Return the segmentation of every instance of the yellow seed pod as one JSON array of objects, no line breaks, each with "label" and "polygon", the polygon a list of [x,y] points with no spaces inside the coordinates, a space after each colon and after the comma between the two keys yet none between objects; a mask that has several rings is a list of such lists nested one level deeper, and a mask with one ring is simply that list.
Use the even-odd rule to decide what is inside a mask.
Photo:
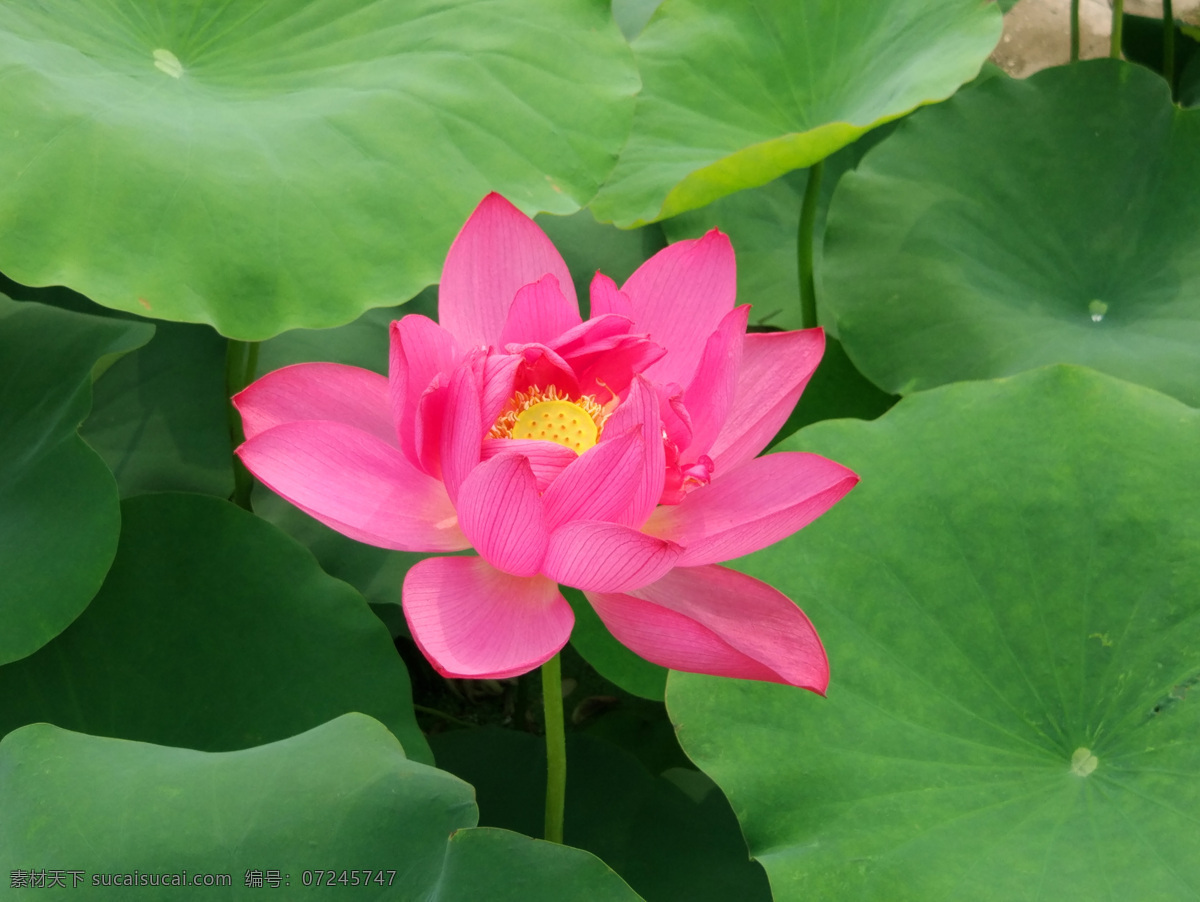
[{"label": "yellow seed pod", "polygon": [[515,439],[529,439],[555,442],[580,454],[594,446],[598,439],[599,427],[584,408],[572,402],[563,400],[548,400],[534,404],[519,413],[512,428],[511,437]]}]

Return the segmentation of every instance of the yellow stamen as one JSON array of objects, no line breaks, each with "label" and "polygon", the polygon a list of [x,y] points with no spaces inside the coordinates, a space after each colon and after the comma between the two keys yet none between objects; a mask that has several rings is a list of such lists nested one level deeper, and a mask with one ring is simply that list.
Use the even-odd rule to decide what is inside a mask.
[{"label": "yellow stamen", "polygon": [[488,438],[530,439],[555,442],[580,454],[596,444],[608,414],[594,398],[586,395],[573,399],[553,386],[542,389],[534,388],[529,393],[517,392],[489,432]]}]

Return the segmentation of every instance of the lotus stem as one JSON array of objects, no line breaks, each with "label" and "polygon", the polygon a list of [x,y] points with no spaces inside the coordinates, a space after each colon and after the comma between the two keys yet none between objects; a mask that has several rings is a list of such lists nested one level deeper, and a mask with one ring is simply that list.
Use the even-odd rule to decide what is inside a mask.
[{"label": "lotus stem", "polygon": [[1113,6],[1111,39],[1110,44],[1110,57],[1114,59],[1120,59],[1121,55],[1123,20],[1123,14],[1124,0],[1114,0]]},{"label": "lotus stem", "polygon": [[[232,397],[251,383],[256,373],[259,349],[259,342],[243,342],[230,339],[227,345],[226,368],[226,388],[229,399],[228,408],[229,428],[232,448],[236,448],[244,442],[245,438],[240,415],[232,405]],[[252,476],[238,457],[233,455],[234,490],[230,500],[247,510],[251,510],[251,493],[254,481]]]},{"label": "lotus stem", "polygon": [[1070,11],[1070,61],[1073,63],[1078,62],[1080,57],[1080,0],[1071,0]]},{"label": "lotus stem", "polygon": [[802,328],[813,328],[818,326],[813,266],[814,250],[814,227],[821,185],[824,160],[812,165],[809,169],[802,205],[797,238],[797,245]]},{"label": "lotus stem", "polygon": [[566,780],[566,755],[560,655],[556,655],[540,667],[542,676],[547,764],[547,780],[544,837],[547,841],[562,844],[563,833]]},{"label": "lotus stem", "polygon": [[1172,0],[1163,0],[1163,71],[1174,99],[1176,86],[1175,71],[1175,27]]}]

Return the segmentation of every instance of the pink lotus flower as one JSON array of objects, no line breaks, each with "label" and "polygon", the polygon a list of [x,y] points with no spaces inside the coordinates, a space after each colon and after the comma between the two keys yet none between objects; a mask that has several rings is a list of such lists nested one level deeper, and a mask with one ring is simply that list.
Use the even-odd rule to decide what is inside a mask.
[{"label": "pink lotus flower", "polygon": [[454,677],[502,678],[530,671],[555,655],[568,640],[574,617],[557,584],[580,588],[616,638],[651,662],[680,670],[785,683],[823,692],[829,679],[826,655],[812,624],[792,601],[769,585],[718,564],[787,537],[827,510],[858,481],[852,471],[816,455],[788,452],[756,457],[784,422],[824,352],[822,330],[746,335],[748,307],[735,307],[735,262],[729,239],[715,230],[700,239],[678,242],[652,257],[621,288],[599,273],[591,284],[591,319],[581,321],[568,268],[544,232],[497,194],[484,199],[455,239],[445,262],[439,293],[439,323],[413,314],[392,324],[389,378],[350,366],[317,363],[292,366],[264,376],[235,398],[248,437],[237,453],[259,480],[298,507],[349,537],[381,547],[418,552],[449,552],[474,548],[479,556],[430,557],[414,565],[403,582],[403,608],[414,639],[439,672]]}]

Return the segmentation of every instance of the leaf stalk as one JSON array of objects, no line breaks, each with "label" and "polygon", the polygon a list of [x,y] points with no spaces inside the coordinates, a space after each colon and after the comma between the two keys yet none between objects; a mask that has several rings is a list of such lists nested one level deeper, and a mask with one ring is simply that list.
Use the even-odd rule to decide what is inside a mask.
[{"label": "leaf stalk", "polygon": [[560,655],[557,654],[541,666],[547,759],[547,778],[544,837],[547,841],[562,844],[563,840],[566,776],[565,730],[563,704]]},{"label": "leaf stalk", "polygon": [[802,205],[797,237],[797,248],[802,329],[813,328],[818,325],[815,289],[814,266],[814,237],[816,213],[820,194],[824,160],[812,165],[809,170]]}]

